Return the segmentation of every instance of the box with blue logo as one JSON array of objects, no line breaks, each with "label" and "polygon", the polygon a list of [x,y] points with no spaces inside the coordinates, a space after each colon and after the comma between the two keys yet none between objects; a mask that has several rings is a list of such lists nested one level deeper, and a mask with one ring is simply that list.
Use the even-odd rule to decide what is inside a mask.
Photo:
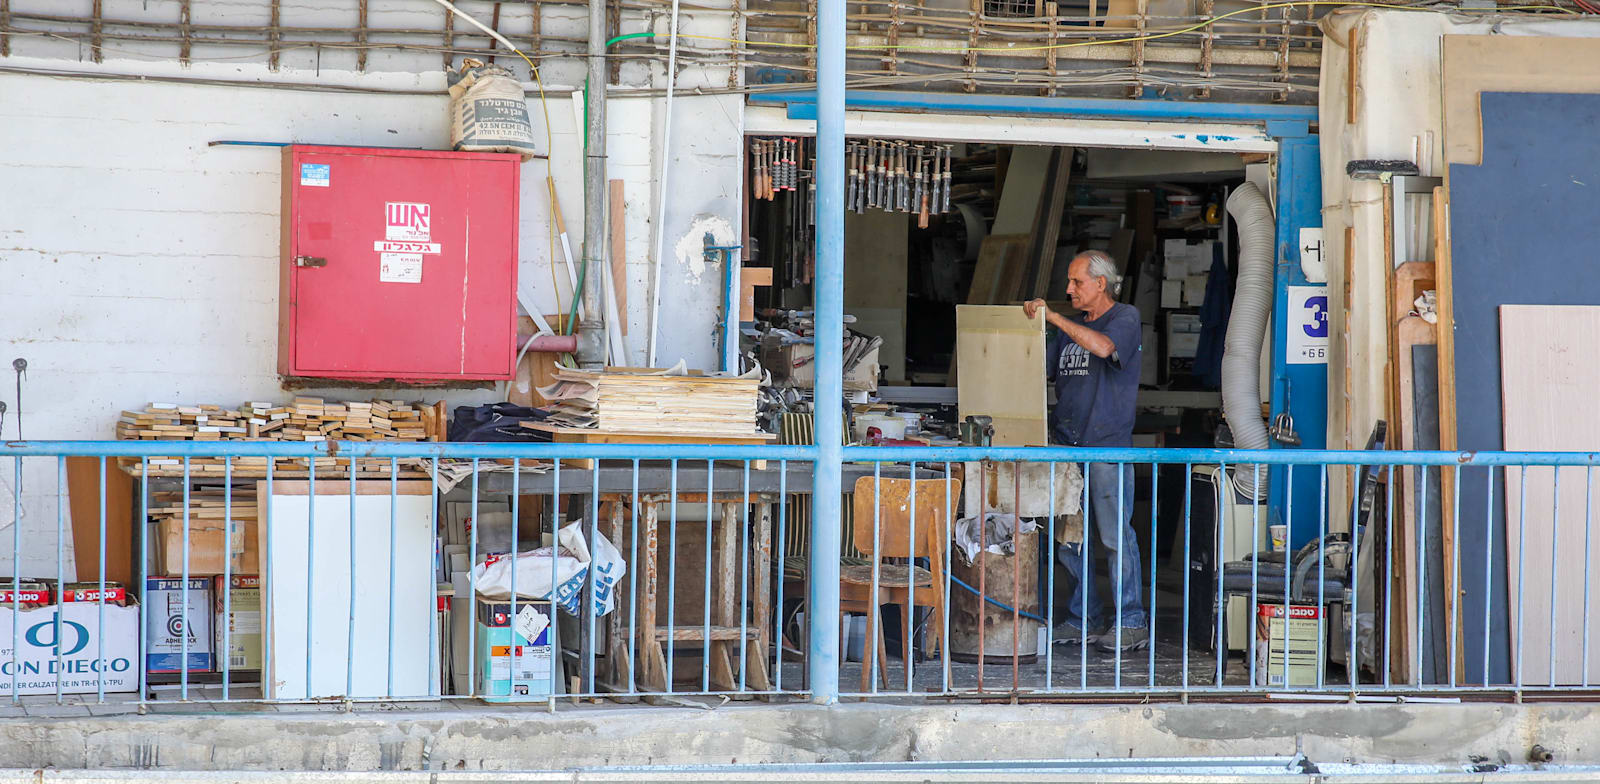
[{"label": "box with blue logo", "polygon": [[[133,692],[138,688],[138,637],[139,607],[129,599],[123,607],[107,602],[103,607],[97,601],[67,602],[14,612],[9,602],[0,607],[0,690],[8,694],[15,674],[17,694],[56,694],[59,686],[61,694]],[[14,657],[12,647],[14,628],[19,646]]]},{"label": "box with blue logo", "polygon": [[544,699],[551,695],[553,660],[551,624],[555,621],[549,601],[518,601],[514,616],[510,602],[480,600],[476,602],[477,614],[474,670],[478,695],[487,701],[504,702]]},{"label": "box with blue logo", "polygon": [[213,650],[211,583],[209,577],[192,577],[188,580],[172,577],[153,577],[146,580],[144,600],[146,607],[146,667],[148,673],[178,673],[185,669],[184,652],[188,651],[186,667],[189,672],[209,672],[215,669]]}]

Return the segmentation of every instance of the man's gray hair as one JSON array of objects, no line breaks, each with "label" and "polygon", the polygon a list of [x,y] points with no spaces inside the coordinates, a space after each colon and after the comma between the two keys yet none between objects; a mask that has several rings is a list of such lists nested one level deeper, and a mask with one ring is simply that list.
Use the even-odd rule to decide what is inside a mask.
[{"label": "man's gray hair", "polygon": [[1088,273],[1094,277],[1103,277],[1106,281],[1108,291],[1114,296],[1119,295],[1121,286],[1123,280],[1116,263],[1107,252],[1095,248],[1078,253],[1075,258],[1082,258],[1088,260]]}]

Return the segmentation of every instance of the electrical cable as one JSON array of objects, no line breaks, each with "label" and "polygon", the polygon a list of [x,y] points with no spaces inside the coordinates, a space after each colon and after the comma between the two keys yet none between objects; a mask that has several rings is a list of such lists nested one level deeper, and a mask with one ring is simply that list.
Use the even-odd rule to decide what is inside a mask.
[{"label": "electrical cable", "polygon": [[[848,51],[916,51],[955,54],[982,52],[1023,52],[1056,50],[1099,45],[1108,45],[1154,41],[1195,32],[1232,17],[1282,8],[1327,6],[1379,8],[1437,13],[1442,9],[1390,3],[1364,2],[1346,2],[1342,0],[1288,0],[1240,9],[1215,16],[1199,23],[1168,31],[1116,38],[1096,38],[1059,44],[1012,46],[928,46],[913,44],[855,44],[845,46]],[[816,47],[811,43],[765,42],[704,35],[680,34],[680,38],[721,42],[744,46],[810,50]],[[1583,15],[1578,12],[1557,5],[1526,5],[1480,9],[1448,9],[1455,13],[1496,13],[1512,11],[1557,11],[1571,15]],[[639,38],[657,37],[655,32],[642,32],[618,36],[607,42],[607,46],[621,41]],[[1587,0],[1573,0],[1587,9]],[[1259,24],[1277,24],[1271,20],[1262,20]]]},{"label": "electrical cable", "polygon": [[946,575],[953,583],[963,588],[974,595],[979,595],[987,602],[996,606],[1007,612],[1012,612],[1026,618],[1050,625],[1050,621],[1040,616],[1024,611],[1020,611],[1006,604],[991,596],[980,594],[978,590],[953,575]]}]

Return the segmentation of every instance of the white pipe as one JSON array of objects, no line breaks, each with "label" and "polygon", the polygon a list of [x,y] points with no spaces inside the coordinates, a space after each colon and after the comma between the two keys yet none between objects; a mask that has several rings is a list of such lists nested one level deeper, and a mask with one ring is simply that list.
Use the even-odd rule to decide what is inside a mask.
[{"label": "white pipe", "polygon": [[[1236,447],[1242,449],[1266,449],[1269,445],[1268,431],[1261,415],[1260,367],[1261,349],[1273,303],[1275,220],[1267,199],[1253,183],[1244,183],[1227,199],[1227,210],[1234,220],[1239,239],[1237,283],[1225,339],[1225,350],[1221,361],[1223,409]],[[1257,487],[1254,466],[1237,466],[1234,483],[1244,495],[1259,501],[1265,498],[1265,486]]]},{"label": "white pipe", "polygon": [[658,188],[658,208],[655,225],[655,251],[653,262],[650,320],[648,335],[646,367],[656,366],[659,315],[662,284],[662,258],[664,251],[664,221],[668,180],[671,162],[671,147],[672,111],[679,15],[679,0],[672,0],[669,34],[669,57],[666,75],[665,113],[662,143],[662,167]]}]

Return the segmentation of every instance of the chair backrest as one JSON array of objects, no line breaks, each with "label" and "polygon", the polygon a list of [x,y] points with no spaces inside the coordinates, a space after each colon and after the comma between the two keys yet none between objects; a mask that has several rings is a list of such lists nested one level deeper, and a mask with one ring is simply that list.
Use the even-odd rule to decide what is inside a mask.
[{"label": "chair backrest", "polygon": [[[872,559],[929,557],[936,559],[944,553],[944,539],[950,535],[949,509],[960,500],[962,482],[951,477],[947,488],[945,479],[925,479],[916,481],[914,504],[912,494],[912,481],[908,479],[879,479],[866,475],[857,480],[852,498],[853,538],[856,549]],[[878,533],[877,542],[872,541],[875,527]]]}]

